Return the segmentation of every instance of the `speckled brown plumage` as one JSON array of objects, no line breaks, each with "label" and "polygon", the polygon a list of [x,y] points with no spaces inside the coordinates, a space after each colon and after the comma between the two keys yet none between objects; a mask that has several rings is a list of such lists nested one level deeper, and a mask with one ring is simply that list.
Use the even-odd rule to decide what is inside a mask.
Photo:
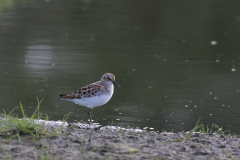
[{"label": "speckled brown plumage", "polygon": [[87,98],[88,97],[101,96],[99,95],[106,94],[108,91],[107,87],[102,84],[101,81],[99,81],[94,83],[93,83],[89,85],[87,85],[84,87],[83,87],[75,92],[74,92],[70,94],[63,94],[59,95],[59,98],[64,99],[81,99],[83,97]]}]

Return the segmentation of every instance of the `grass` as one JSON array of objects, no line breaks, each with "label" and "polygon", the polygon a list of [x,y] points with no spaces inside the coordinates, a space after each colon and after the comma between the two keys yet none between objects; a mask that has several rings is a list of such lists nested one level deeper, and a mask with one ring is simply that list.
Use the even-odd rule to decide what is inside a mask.
[{"label": "grass", "polygon": [[199,120],[198,119],[197,123],[193,129],[189,132],[187,134],[185,137],[185,143],[188,139],[189,140],[193,133],[194,132],[199,128],[203,126],[203,124],[198,125],[198,124],[200,120],[200,117]]},{"label": "grass", "polygon": [[[210,129],[207,125],[206,130],[203,124],[201,127],[200,132],[202,133],[209,134],[213,134],[214,133],[219,135],[223,134],[223,130],[222,127],[217,126],[219,125],[214,124],[213,123],[211,128]],[[229,133],[230,135],[230,132]]]},{"label": "grass", "polygon": [[[169,142],[169,143],[174,142],[180,142],[184,140],[185,140],[186,143],[189,140],[195,131],[196,133],[197,131],[201,133],[208,134],[216,134],[220,136],[221,135],[226,135],[225,132],[224,133],[222,127],[217,126],[219,125],[213,124],[212,126],[209,130],[208,125],[206,129],[205,130],[205,126],[202,124],[199,125],[200,117],[198,121],[197,122],[197,123],[193,129],[188,132],[184,138],[180,138]],[[228,131],[228,135],[230,135],[230,131]],[[164,133],[164,130],[163,131]]]},{"label": "grass", "polygon": [[230,135],[230,131],[226,131],[224,133],[222,128],[223,127],[220,127],[216,124],[212,124],[211,128],[207,127],[209,126],[206,127],[202,124],[198,125],[200,120],[200,118],[197,123],[193,129],[186,135],[185,139],[186,141],[190,138],[193,133],[194,132],[198,130],[200,133],[209,134],[216,134],[220,136],[221,135],[226,135],[225,133],[228,132],[228,135]]},{"label": "grass", "polygon": [[38,104],[36,109],[33,114],[29,117],[25,114],[23,106],[21,102],[20,103],[20,107],[22,114],[22,118],[20,119],[16,116],[17,117],[12,116],[13,111],[18,107],[15,107],[8,115],[4,109],[4,113],[0,113],[1,118],[0,121],[0,135],[3,136],[8,137],[8,140],[12,140],[10,139],[17,137],[19,141],[24,140],[22,136],[23,135],[30,135],[35,139],[42,135],[46,134],[46,130],[44,126],[40,124],[37,123],[37,120],[41,119],[45,120],[49,120],[47,116],[43,116],[39,111],[42,100],[39,101],[37,98],[38,102]]},{"label": "grass", "polygon": [[231,159],[232,160],[236,160],[238,159],[234,158],[234,156],[230,154],[230,153],[223,149],[221,150],[228,155]]}]

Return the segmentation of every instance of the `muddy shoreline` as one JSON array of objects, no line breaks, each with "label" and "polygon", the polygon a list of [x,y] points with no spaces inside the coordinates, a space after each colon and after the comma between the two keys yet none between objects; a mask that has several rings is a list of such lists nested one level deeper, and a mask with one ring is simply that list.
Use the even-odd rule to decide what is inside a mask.
[{"label": "muddy shoreline", "polygon": [[61,159],[66,160],[89,159],[169,159],[184,160],[227,159],[240,159],[240,150],[239,148],[240,140],[239,136],[234,135],[214,134],[193,133],[189,140],[184,139],[187,133],[182,132],[176,133],[157,133],[153,131],[139,130],[141,129],[122,128],[114,126],[108,126],[92,125],[90,129],[87,124],[65,124],[51,121],[52,124],[45,124],[49,132],[56,131],[57,135],[42,135],[38,138],[34,140],[31,135],[22,135],[21,142],[16,137],[8,141],[6,140],[10,137],[0,137],[0,159],[14,159],[19,160],[36,159]]}]

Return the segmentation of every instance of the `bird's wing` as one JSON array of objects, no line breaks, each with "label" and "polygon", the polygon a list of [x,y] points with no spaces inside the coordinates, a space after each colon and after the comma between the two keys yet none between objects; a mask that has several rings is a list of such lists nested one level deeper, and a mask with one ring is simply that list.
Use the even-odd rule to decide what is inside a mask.
[{"label": "bird's wing", "polygon": [[75,92],[74,92],[70,94],[63,94],[59,95],[59,98],[64,99],[80,99],[84,97],[86,98],[88,97],[92,97],[97,95],[98,92],[99,94],[101,87],[104,87],[98,83],[100,82],[95,82],[97,83],[93,83],[89,85],[87,85],[84,87],[83,87]]}]

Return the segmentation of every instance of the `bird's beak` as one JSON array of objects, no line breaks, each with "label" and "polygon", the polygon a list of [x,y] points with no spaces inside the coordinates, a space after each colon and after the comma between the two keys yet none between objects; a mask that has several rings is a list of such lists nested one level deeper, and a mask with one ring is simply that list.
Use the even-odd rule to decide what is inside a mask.
[{"label": "bird's beak", "polygon": [[119,88],[120,86],[113,80],[112,80],[114,84],[118,86]]}]

